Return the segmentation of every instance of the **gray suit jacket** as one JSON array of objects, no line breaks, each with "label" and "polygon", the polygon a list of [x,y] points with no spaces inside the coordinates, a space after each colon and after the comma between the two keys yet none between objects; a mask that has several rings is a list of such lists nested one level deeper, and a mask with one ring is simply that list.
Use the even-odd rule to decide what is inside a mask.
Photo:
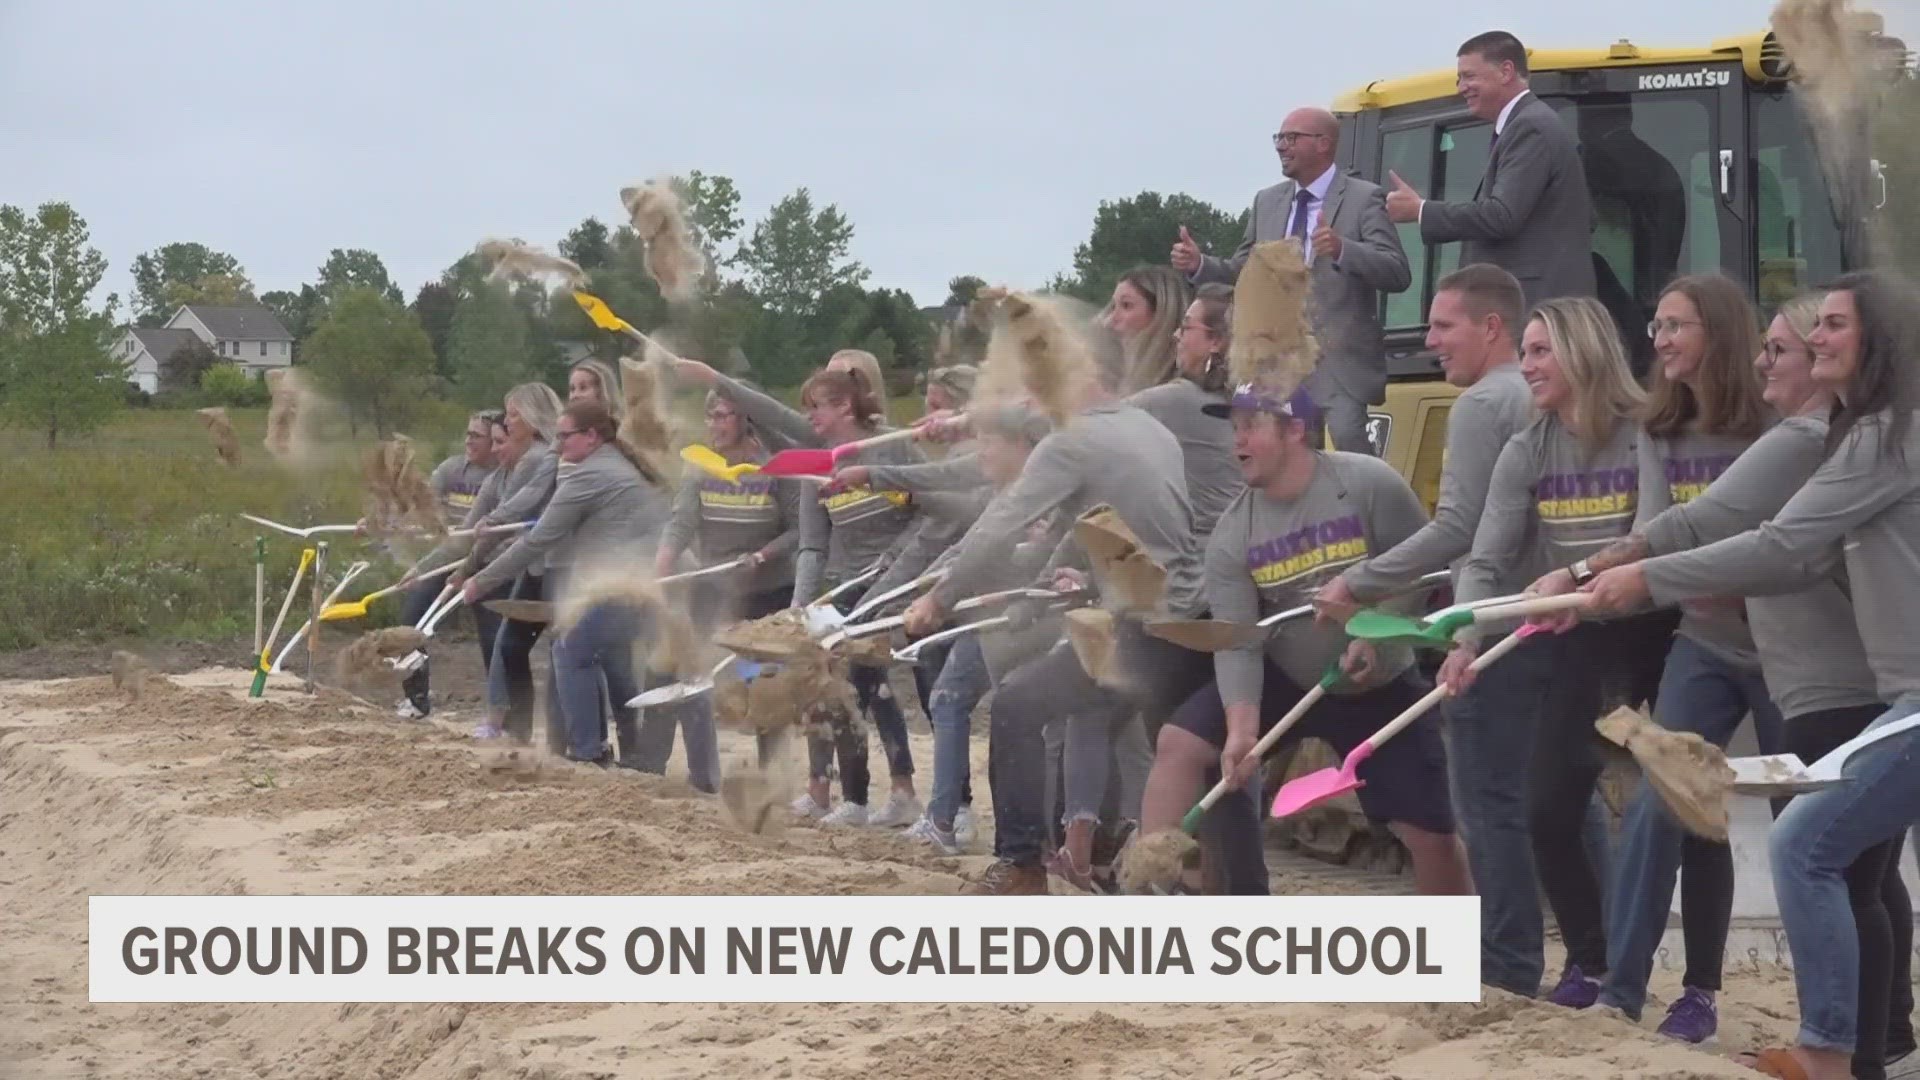
[{"label": "gray suit jacket", "polygon": [[1593,208],[1576,137],[1548,104],[1529,93],[1514,109],[1502,131],[1474,199],[1466,203],[1425,202],[1421,215],[1421,234],[1429,244],[1463,240],[1462,265],[1483,262],[1501,266],[1520,282],[1528,305],[1560,296],[1594,296],[1597,290],[1592,261]]},{"label": "gray suit jacket", "polygon": [[[1310,316],[1322,353],[1320,363],[1306,385],[1310,395],[1317,397],[1335,385],[1364,403],[1384,402],[1386,374],[1380,295],[1405,290],[1411,282],[1410,265],[1396,229],[1386,214],[1384,190],[1371,182],[1336,171],[1319,216],[1343,242],[1339,260],[1316,256],[1310,271],[1312,293]],[[1234,283],[1255,244],[1283,238],[1297,185],[1291,179],[1257,193],[1243,242],[1231,257],[1204,256],[1193,281]]]},{"label": "gray suit jacket", "polygon": [[664,491],[646,480],[615,446],[604,444],[580,463],[559,465],[557,487],[537,522],[474,578],[483,593],[506,583],[543,558],[550,574],[562,574],[580,561],[631,549],[651,554],[671,516],[671,499]]}]

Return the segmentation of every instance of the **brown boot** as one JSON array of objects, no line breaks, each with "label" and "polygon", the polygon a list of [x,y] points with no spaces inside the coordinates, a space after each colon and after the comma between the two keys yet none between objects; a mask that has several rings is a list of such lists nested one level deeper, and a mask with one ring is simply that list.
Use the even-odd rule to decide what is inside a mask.
[{"label": "brown boot", "polygon": [[1012,895],[1045,895],[1050,892],[1046,871],[1042,866],[1023,867],[1002,859],[987,869],[979,880],[969,883],[961,889],[961,895],[1007,896]]}]

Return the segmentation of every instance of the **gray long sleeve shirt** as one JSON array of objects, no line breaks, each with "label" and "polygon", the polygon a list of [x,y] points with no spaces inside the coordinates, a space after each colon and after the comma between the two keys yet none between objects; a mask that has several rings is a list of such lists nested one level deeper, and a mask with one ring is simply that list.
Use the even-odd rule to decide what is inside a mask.
[{"label": "gray long sleeve shirt", "polygon": [[1234,450],[1233,429],[1230,421],[1203,413],[1203,405],[1229,403],[1230,391],[1210,393],[1186,377],[1176,377],[1171,381],[1139,391],[1125,401],[1147,412],[1173,433],[1182,450],[1188,499],[1193,515],[1195,532],[1204,537],[1212,532],[1219,517],[1246,487]]},{"label": "gray long sleeve shirt", "polygon": [[763,446],[772,451],[794,448],[818,448],[823,441],[815,434],[809,421],[804,414],[767,394],[724,375],[717,375],[714,388],[736,406],[751,423]]},{"label": "gray long sleeve shirt", "polygon": [[1920,425],[1910,425],[1897,447],[1886,443],[1886,413],[1864,417],[1772,519],[1749,531],[1693,550],[1650,559],[1643,567],[1653,597],[1664,604],[1695,596],[1779,594],[1784,586],[1813,584],[1828,573],[1836,544],[1850,581],[1855,625],[1883,703],[1920,692],[1920,636],[1913,633],[1913,614],[1920,606],[1920,480],[1920,471],[1912,467],[1920,452]]},{"label": "gray long sleeve shirt", "polygon": [[1497,461],[1508,442],[1531,423],[1534,415],[1530,393],[1515,361],[1490,370],[1452,402],[1447,418],[1447,444],[1438,500],[1432,520],[1404,542],[1354,566],[1342,575],[1356,598],[1366,603],[1404,588],[1426,574],[1451,567],[1456,587],[1479,525]]},{"label": "gray long sleeve shirt", "polygon": [[[1428,520],[1416,493],[1390,465],[1366,455],[1330,451],[1318,454],[1313,479],[1299,497],[1282,501],[1250,488],[1226,510],[1210,540],[1206,558],[1206,590],[1213,619],[1245,624],[1308,603],[1321,585],[1372,552],[1391,549],[1416,533]],[[1262,651],[1302,690],[1314,685],[1347,649],[1347,637],[1341,627],[1324,627],[1307,617],[1278,628],[1265,642],[1215,654],[1216,681],[1224,704],[1260,704],[1263,683]],[[1373,684],[1398,675],[1413,663],[1412,650],[1404,645],[1378,648]]]},{"label": "gray long sleeve shirt", "polygon": [[730,482],[690,468],[676,493],[672,520],[665,530],[663,545],[675,555],[693,548],[700,567],[722,564],[761,551],[769,558],[749,576],[741,579],[744,592],[758,592],[776,588],[793,580],[793,557],[798,545],[800,480],[750,473]]},{"label": "gray long sleeve shirt", "polygon": [[1116,401],[1087,409],[1041,440],[1030,455],[1018,480],[969,528],[947,578],[931,593],[948,611],[958,599],[980,594],[994,567],[1006,561],[1029,525],[1058,511],[1074,516],[1100,503],[1110,506],[1139,540],[1147,555],[1167,573],[1162,610],[1170,618],[1195,618],[1205,609],[1201,545],[1195,534],[1186,494],[1184,458],[1173,434],[1143,410]]},{"label": "gray long sleeve shirt", "polygon": [[901,465],[876,464],[869,467],[870,482],[875,488],[898,490],[917,495],[935,492],[965,492],[985,487],[988,481],[969,443],[961,443],[941,460]]},{"label": "gray long sleeve shirt", "polygon": [[[1749,625],[1770,695],[1785,717],[1879,703],[1875,680],[1854,622],[1853,607],[1840,571],[1802,591],[1778,596],[1753,596],[1746,601]],[[1794,417],[1775,425],[1721,473],[1704,492],[1653,517],[1641,529],[1652,557],[1686,551],[1735,536],[1773,517],[1815,471],[1825,455],[1826,422],[1812,417]]]},{"label": "gray long sleeve shirt", "polygon": [[[803,604],[858,573],[894,549],[913,524],[916,511],[911,497],[903,492],[878,490],[869,484],[833,490],[821,484],[802,496],[800,507],[799,557],[796,572],[794,603]],[[900,440],[861,450],[858,459],[861,464],[905,464],[921,460],[920,453],[911,440]]]},{"label": "gray long sleeve shirt", "polygon": [[1628,534],[1634,520],[1639,492],[1638,425],[1620,420],[1607,442],[1593,447],[1576,438],[1553,414],[1541,415],[1507,443],[1496,464],[1470,554],[1459,575],[1455,601],[1465,602],[1518,592],[1551,569],[1567,566]]},{"label": "gray long sleeve shirt", "polygon": [[429,485],[437,498],[442,521],[450,528],[463,520],[482,487],[495,470],[473,464],[462,453],[453,455],[439,464],[429,476]]},{"label": "gray long sleeve shirt", "polygon": [[473,578],[481,592],[492,591],[543,559],[550,575],[561,574],[582,560],[627,550],[650,554],[664,529],[671,511],[670,499],[659,489],[648,482],[614,445],[602,445],[581,462],[559,468],[557,488],[538,522]]},{"label": "gray long sleeve shirt", "polygon": [[[1636,530],[1672,506],[1683,505],[1706,491],[1753,444],[1748,440],[1688,433],[1673,437],[1658,437],[1643,430],[1639,443],[1640,486],[1636,516]],[[1686,601],[1681,604],[1682,617],[1677,631],[1731,664],[1750,670],[1757,670],[1760,662],[1744,605],[1736,597]],[[1747,527],[1760,523],[1758,518]]]},{"label": "gray long sleeve shirt", "polygon": [[[511,467],[490,472],[458,527],[469,530],[530,520],[543,508],[553,489],[556,459],[544,442],[534,441]],[[433,568],[471,548],[477,553],[472,561],[476,567],[499,550],[503,541],[498,537],[453,537],[445,540],[420,565]]]}]

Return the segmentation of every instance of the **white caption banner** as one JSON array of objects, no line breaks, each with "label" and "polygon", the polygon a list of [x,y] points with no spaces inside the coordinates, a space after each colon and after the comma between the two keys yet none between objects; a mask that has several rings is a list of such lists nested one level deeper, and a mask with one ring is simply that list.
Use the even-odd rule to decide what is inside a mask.
[{"label": "white caption banner", "polygon": [[1479,1000],[1479,901],[1471,897],[866,897],[96,896],[90,898],[89,999],[95,1002],[1458,1002]]}]

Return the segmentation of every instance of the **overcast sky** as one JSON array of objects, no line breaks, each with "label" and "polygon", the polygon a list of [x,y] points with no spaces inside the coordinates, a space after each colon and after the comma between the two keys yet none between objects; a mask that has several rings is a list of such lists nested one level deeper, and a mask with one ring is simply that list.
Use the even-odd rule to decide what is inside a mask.
[{"label": "overcast sky", "polygon": [[[696,168],[736,179],[749,226],[778,197],[802,185],[845,211],[855,226],[854,254],[874,272],[870,284],[907,288],[923,304],[938,303],[950,276],[966,272],[1014,285],[1037,285],[1068,265],[1100,199],[1183,190],[1236,212],[1279,173],[1268,139],[1286,111],[1374,79],[1451,66],[1454,44],[1476,31],[1504,26],[1535,47],[1600,47],[1624,36],[1644,45],[1693,45],[1765,25],[1770,0],[1606,0],[1600,3],[1251,0],[1237,3],[868,2],[758,3],[712,0],[689,3],[353,0],[292,5],[256,0],[175,0],[171,2],[0,0],[0,202],[27,205],[64,198],[85,217],[110,264],[106,286],[126,297],[132,256],[166,242],[196,240],[236,255],[260,290],[298,287],[336,246],[375,249],[408,295],[486,235],[518,236],[550,247],[584,216],[619,221],[618,187],[651,174]],[[1920,44],[1916,0],[1898,0],[1888,28]]]}]

